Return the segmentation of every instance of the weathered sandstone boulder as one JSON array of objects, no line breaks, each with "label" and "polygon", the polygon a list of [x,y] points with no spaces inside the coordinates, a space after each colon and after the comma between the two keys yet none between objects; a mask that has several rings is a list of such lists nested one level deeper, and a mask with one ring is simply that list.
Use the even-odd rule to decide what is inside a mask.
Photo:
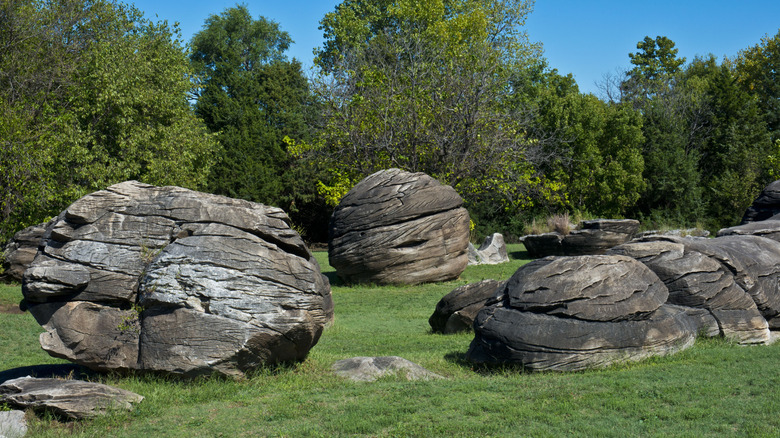
[{"label": "weathered sandstone boulder", "polygon": [[612,220],[608,219],[582,220],[578,228],[565,235],[556,232],[524,236],[523,242],[530,256],[536,258],[554,255],[564,255],[568,256],[581,255],[591,255],[604,254],[608,249],[626,242],[630,240],[638,230],[640,225],[637,220],[629,219]]},{"label": "weathered sandstone boulder", "polygon": [[215,373],[239,377],[262,364],[301,360],[315,344],[333,312],[329,285],[311,254],[281,209],[175,187],[159,187],[128,181],[88,195],[72,204],[46,230],[43,247],[24,276],[23,291],[28,309],[46,330],[40,337],[42,347],[53,356],[64,358],[96,370],[141,370],[193,376]]},{"label": "weathered sandstone boulder", "polygon": [[676,352],[693,344],[699,324],[682,307],[665,304],[669,292],[658,277],[643,264],[629,257],[596,255],[575,257],[549,257],[524,265],[510,279],[502,291],[479,312],[474,323],[475,336],[467,354],[468,360],[478,364],[515,364],[530,370],[574,371]]},{"label": "weathered sandstone boulder", "polygon": [[46,228],[46,224],[38,224],[19,231],[12,237],[6,245],[4,250],[2,259],[3,265],[3,277],[7,280],[21,282],[25,271],[32,262],[36,255]]},{"label": "weathered sandstone boulder", "polygon": [[749,294],[735,282],[733,274],[718,261],[681,243],[664,240],[646,240],[627,243],[611,249],[608,253],[629,256],[641,261],[659,276],[669,290],[669,303],[692,308],[704,309],[709,312],[716,322],[717,330],[702,330],[706,334],[715,335],[719,334],[743,344],[766,343],[770,341],[769,326]]},{"label": "weathered sandstone boulder", "polygon": [[742,224],[766,220],[775,215],[780,214],[780,180],[773,182],[766,186],[752,204],[746,211],[742,219]]},{"label": "weathered sandstone boulder", "polygon": [[494,296],[505,283],[495,280],[490,279],[458,287],[446,295],[438,302],[434,312],[428,320],[433,332],[448,334],[471,330],[474,319],[479,311],[484,307],[488,300]]},{"label": "weathered sandstone boulder", "polygon": [[495,264],[501,264],[509,261],[506,245],[502,234],[498,233],[494,233],[486,237],[484,241],[477,250],[469,241],[468,248],[468,265]]},{"label": "weathered sandstone boulder", "polygon": [[424,173],[411,173],[395,169],[389,169],[370,175],[356,185],[342,200],[334,212],[329,225],[329,259],[340,278],[349,283],[412,284],[452,280],[461,274],[468,262],[467,251],[469,240],[469,217],[461,198],[451,187],[443,185]]},{"label": "weathered sandstone boulder", "polygon": [[408,380],[420,380],[443,379],[444,377],[428,370],[419,365],[408,360],[397,356],[383,356],[381,357],[356,357],[337,361],[332,367],[333,371],[339,376],[355,381],[371,382],[388,375],[397,375],[402,376]]},{"label": "weathered sandstone boulder", "polygon": [[5,403],[23,409],[31,408],[37,411],[48,410],[60,416],[70,419],[80,419],[93,417],[104,414],[109,410],[116,409],[131,410],[133,404],[141,402],[144,397],[129,391],[102,384],[77,380],[69,380],[50,378],[36,378],[28,376],[6,381],[0,385],[0,403]]}]

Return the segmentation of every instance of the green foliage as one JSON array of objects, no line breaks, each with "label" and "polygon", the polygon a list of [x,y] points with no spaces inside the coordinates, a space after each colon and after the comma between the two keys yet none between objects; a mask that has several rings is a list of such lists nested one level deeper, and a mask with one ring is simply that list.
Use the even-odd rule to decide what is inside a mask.
[{"label": "green foliage", "polygon": [[756,45],[748,48],[740,52],[735,61],[738,81],[743,88],[748,91],[758,100],[762,116],[775,141],[780,138],[780,28],[777,34],[771,37],[767,35]]},{"label": "green foliage", "polygon": [[236,6],[208,18],[203,29],[193,37],[190,59],[199,79],[195,109],[212,132],[219,134],[219,142],[223,148],[220,160],[211,173],[208,183],[209,191],[224,195],[282,207],[291,215],[294,221],[308,230],[314,227],[314,222],[328,222],[320,212],[327,212],[315,198],[316,168],[302,165],[287,152],[287,142],[306,141],[311,137],[308,119],[314,111],[308,83],[297,60],[289,61],[284,53],[292,42],[288,33],[281,30],[278,24],[263,17],[254,20],[245,6]]},{"label": "green foliage", "polygon": [[354,182],[378,170],[391,167],[424,172],[453,187],[470,203],[485,202],[484,197],[503,211],[516,209],[529,204],[531,190],[544,185],[544,180],[536,176],[527,155],[535,142],[525,134],[523,118],[507,105],[510,76],[539,54],[520,30],[530,6],[526,1],[502,1],[472,0],[416,2],[410,1],[387,2],[383,1],[357,2],[348,0],[342,3],[320,23],[327,40],[315,59],[321,73],[316,79],[315,90],[323,106],[323,125],[315,140],[298,146],[296,153],[305,155],[329,170],[330,176],[322,181],[321,191],[335,199],[347,182]]},{"label": "green foliage", "polygon": [[202,187],[213,161],[216,143],[190,109],[186,96],[192,87],[188,62],[175,35],[178,29],[143,19],[141,12],[132,7],[103,0],[62,0],[47,2],[18,0],[0,4],[0,40],[5,42],[0,48],[0,159],[0,241],[22,227],[43,221],[48,216],[54,215],[79,196],[124,180],[135,179],[154,184],[173,184],[194,188]]}]

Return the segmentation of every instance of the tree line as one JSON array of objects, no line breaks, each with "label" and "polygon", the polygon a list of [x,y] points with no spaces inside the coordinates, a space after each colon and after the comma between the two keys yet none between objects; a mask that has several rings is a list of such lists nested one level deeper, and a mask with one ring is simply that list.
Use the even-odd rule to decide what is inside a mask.
[{"label": "tree line", "polygon": [[517,236],[532,217],[567,211],[598,216],[718,228],[735,224],[762,187],[780,176],[780,82],[776,77],[780,60],[780,31],[722,61],[711,55],[690,60],[678,57],[674,42],[663,36],[645,37],[629,55],[632,69],[605,79],[600,97],[580,92],[573,77],[548,66],[540,44],[533,43],[523,28],[534,2],[527,0],[345,0],[319,22],[325,42],[316,52],[314,74],[307,76],[298,61],[285,55],[292,38],[271,19],[253,16],[241,4],[208,17],[202,30],[184,44],[175,25],[147,20],[134,6],[107,0],[7,0],[0,5],[0,242],[22,227],[46,220],[84,194],[130,178],[157,185],[171,184],[278,206],[288,211],[295,226],[310,241],[324,241],[331,210],[353,185],[372,172],[390,167],[425,172],[454,187],[464,199],[480,235],[498,231]]}]

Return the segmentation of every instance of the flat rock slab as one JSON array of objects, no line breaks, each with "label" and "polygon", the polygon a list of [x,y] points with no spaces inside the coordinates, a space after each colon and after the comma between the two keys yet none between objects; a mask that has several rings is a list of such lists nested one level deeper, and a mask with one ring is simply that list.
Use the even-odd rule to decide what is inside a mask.
[{"label": "flat rock slab", "polygon": [[534,258],[539,258],[553,255],[558,256],[597,255],[604,254],[608,249],[626,242],[632,238],[639,228],[638,220],[628,219],[613,220],[607,219],[596,219],[592,220],[581,221],[577,229],[565,235],[555,232],[536,235],[528,235],[523,237],[523,242],[530,256]]},{"label": "flat rock slab", "polygon": [[413,284],[453,280],[462,273],[468,262],[467,249],[469,238],[469,216],[459,195],[451,188],[422,173],[410,173],[394,168],[370,175],[353,187],[336,208],[329,223],[329,261],[346,283]]},{"label": "flat rock slab", "polygon": [[443,379],[444,377],[428,370],[412,362],[400,357],[394,356],[384,356],[380,357],[356,357],[337,361],[332,367],[333,371],[340,376],[355,381],[361,381],[370,382],[386,376],[395,375],[402,376],[408,380],[420,380]]},{"label": "flat rock slab", "polygon": [[86,196],[73,203],[48,226],[39,253],[24,275],[23,292],[29,311],[46,330],[40,337],[41,346],[52,356],[63,358],[98,371],[151,371],[191,377],[216,373],[236,377],[265,364],[302,360],[318,340],[326,324],[333,320],[333,306],[329,283],[299,235],[290,227],[289,218],[280,208],[173,187],[159,187],[128,181]]},{"label": "flat rock slab", "polygon": [[67,380],[44,378],[24,377],[7,381],[0,385],[0,401],[22,409],[32,408],[37,411],[49,410],[58,415],[71,419],[82,419],[100,415],[111,409],[119,409],[132,410],[132,404],[141,402],[145,398],[132,392],[102,384],[73,380]]},{"label": "flat rock slab", "polygon": [[758,236],[768,238],[776,241],[780,241],[780,220],[772,218],[755,222],[749,222],[745,224],[719,230],[717,234],[718,237],[725,236],[742,236],[747,235]]},{"label": "flat rock slab", "polygon": [[24,411],[16,410],[11,411],[0,411],[0,438],[21,438],[25,436],[27,432],[27,424]]},{"label": "flat rock slab", "polygon": [[450,334],[471,330],[474,319],[479,311],[488,303],[506,283],[496,280],[490,279],[458,287],[443,297],[437,304],[433,314],[428,319],[433,332],[437,333]]}]

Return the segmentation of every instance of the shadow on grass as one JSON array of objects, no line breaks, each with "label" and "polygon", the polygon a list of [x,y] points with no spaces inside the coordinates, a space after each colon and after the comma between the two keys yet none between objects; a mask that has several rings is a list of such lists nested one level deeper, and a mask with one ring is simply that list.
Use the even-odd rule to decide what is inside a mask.
[{"label": "shadow on grass", "polygon": [[449,362],[453,363],[465,369],[468,369],[482,376],[490,376],[527,373],[531,371],[525,369],[522,365],[516,364],[476,364],[471,362],[466,359],[466,352],[460,351],[454,351],[449,353],[445,354],[444,358]]},{"label": "shadow on grass", "polygon": [[0,383],[13,379],[29,376],[40,378],[82,379],[87,379],[99,374],[76,364],[47,364],[45,365],[38,365],[15,368],[3,371],[0,371]]},{"label": "shadow on grass", "polygon": [[526,250],[521,250],[523,251],[513,251],[508,253],[509,258],[515,260],[531,260],[532,258]]}]

